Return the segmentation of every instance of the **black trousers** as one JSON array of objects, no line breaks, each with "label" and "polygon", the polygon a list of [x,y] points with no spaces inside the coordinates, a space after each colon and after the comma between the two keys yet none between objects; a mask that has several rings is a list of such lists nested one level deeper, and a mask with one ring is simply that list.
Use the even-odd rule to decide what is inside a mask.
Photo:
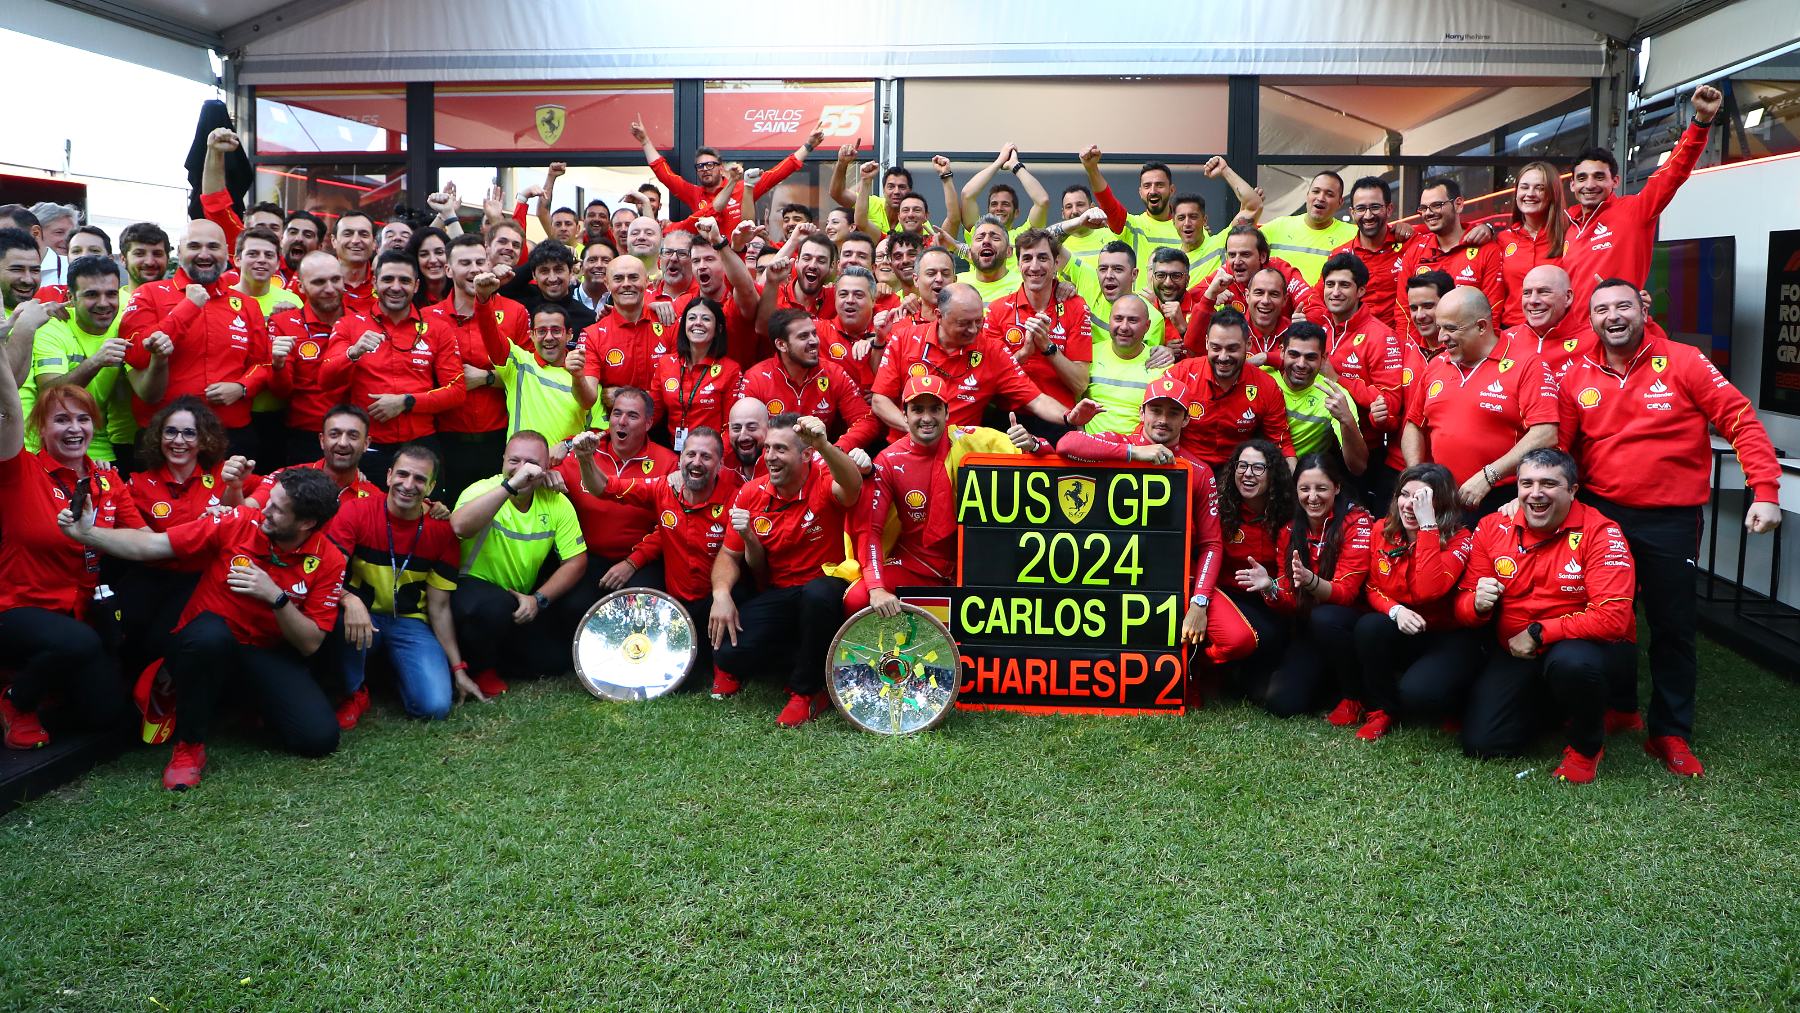
[{"label": "black trousers", "polygon": [[[1697,629],[1696,566],[1702,522],[1700,506],[1645,509],[1626,507],[1591,495],[1582,498],[1620,526],[1632,552],[1636,569],[1637,601],[1643,608],[1650,636],[1648,654],[1652,693],[1647,719],[1649,736],[1675,736],[1691,742],[1697,693]],[[1608,705],[1617,710],[1637,710],[1637,678],[1635,664],[1620,672]]]},{"label": "black trousers", "polygon": [[222,698],[228,691],[244,693],[282,747],[301,756],[324,756],[336,750],[340,733],[332,704],[312,672],[310,661],[285,643],[269,647],[255,647],[239,643],[221,616],[203,612],[174,635],[172,649],[165,660],[175,688],[177,707],[174,736],[177,742],[205,744]]},{"label": "black trousers", "polygon": [[[251,429],[255,443],[255,453],[249,455],[251,460],[257,461],[257,472],[265,475],[288,463],[285,459],[287,451],[286,407],[279,409],[253,413]],[[317,460],[316,454],[306,460]]]},{"label": "black trousers", "polygon": [[1360,695],[1346,691],[1346,695],[1360,699],[1370,710],[1382,710],[1393,716],[1431,718],[1460,713],[1465,691],[1482,667],[1484,645],[1492,639],[1488,629],[1430,629],[1415,635],[1403,634],[1393,620],[1384,615],[1369,613],[1360,616],[1355,627],[1355,643],[1361,680]]},{"label": "black trousers", "polygon": [[[1370,448],[1371,459],[1364,473],[1360,478],[1360,485],[1364,492],[1364,501],[1373,515],[1379,518],[1387,514],[1400,472],[1386,463],[1386,448]],[[1390,438],[1398,438],[1397,432]]]},{"label": "black trousers", "polygon": [[463,656],[473,671],[494,668],[510,679],[560,675],[573,670],[573,632],[584,611],[571,593],[556,600],[527,624],[515,623],[512,617],[519,604],[513,592],[483,580],[463,575],[452,595],[451,607]]},{"label": "black trousers", "polygon": [[1494,649],[1470,691],[1464,718],[1463,744],[1466,754],[1478,758],[1519,755],[1548,719],[1562,719],[1568,722],[1567,744],[1588,757],[1598,752],[1604,743],[1603,718],[1613,674],[1622,666],[1635,666],[1634,643],[1569,640],[1556,642],[1535,658],[1516,658],[1502,648]]},{"label": "black trousers", "polygon": [[[600,586],[600,579],[614,566],[623,561],[623,557],[615,559],[602,558],[589,551],[583,579],[565,596],[570,598],[570,609],[575,613],[577,622],[599,599],[612,592]],[[664,586],[664,565],[661,559],[656,559],[638,569],[619,590],[626,588],[645,588],[662,590]]]},{"label": "black trousers", "polygon": [[199,572],[168,570],[125,562],[109,580],[115,594],[109,603],[115,610],[120,637],[119,654],[127,678],[132,679],[149,663],[168,654],[172,648],[173,631],[198,581]]},{"label": "black trousers", "polygon": [[477,433],[457,433],[441,432],[437,434],[442,462],[441,473],[432,497],[453,505],[463,490],[479,480],[501,473],[506,439],[505,429]]},{"label": "black trousers", "polygon": [[1323,705],[1328,694],[1343,692],[1343,687],[1361,685],[1354,642],[1354,632],[1359,612],[1342,606],[1319,603],[1295,621],[1293,635],[1286,640],[1279,660],[1265,679],[1251,681],[1248,695],[1276,717],[1290,717],[1309,712]]},{"label": "black trousers", "polygon": [[849,583],[836,577],[819,576],[801,585],[766,590],[739,601],[740,632],[735,645],[728,639],[714,651],[715,665],[738,677],[785,677],[788,690],[805,696],[823,691],[828,651],[833,637],[843,622],[843,599]]},{"label": "black trousers", "polygon": [[[364,477],[378,488],[386,489],[387,473],[393,462],[394,451],[407,443],[416,443],[430,448],[442,457],[441,444],[436,434],[427,434],[416,439],[397,443],[370,443],[361,460],[359,468]],[[500,470],[499,463],[500,453],[495,455],[496,464],[487,474],[497,474]],[[443,497],[434,489],[433,498],[441,501]]]},{"label": "black trousers", "polygon": [[58,716],[74,726],[107,731],[124,730],[129,698],[116,666],[94,628],[64,613],[33,607],[19,607],[0,612],[0,657],[16,669],[8,695],[21,711],[36,712],[47,693],[54,691],[61,697],[62,711]]},{"label": "black trousers", "polygon": [[714,598],[709,594],[695,599],[679,599],[694,627],[696,642],[696,657],[689,676],[678,688],[676,692],[693,692],[708,690],[713,669],[714,652],[708,630]]}]

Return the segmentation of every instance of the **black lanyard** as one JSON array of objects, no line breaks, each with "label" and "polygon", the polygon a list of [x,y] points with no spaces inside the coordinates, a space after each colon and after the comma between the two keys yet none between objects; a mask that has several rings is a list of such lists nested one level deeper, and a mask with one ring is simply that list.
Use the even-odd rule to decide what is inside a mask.
[{"label": "black lanyard", "polygon": [[[677,398],[681,409],[680,424],[677,428],[684,430],[688,428],[686,424],[691,411],[691,406],[697,398],[702,382],[696,382],[690,390],[686,386],[686,378],[689,368],[689,363],[682,359],[678,383]],[[703,381],[712,375],[711,370],[718,360],[711,362],[697,362],[692,365],[699,370],[699,381]],[[681,398],[685,393],[685,399]]]},{"label": "black lanyard", "polygon": [[392,581],[392,593],[390,603],[390,616],[397,616],[401,579],[401,574],[407,570],[421,542],[425,515],[422,514],[418,521],[413,541],[404,560],[398,560],[394,538],[394,529],[391,515],[386,516],[387,537]]}]

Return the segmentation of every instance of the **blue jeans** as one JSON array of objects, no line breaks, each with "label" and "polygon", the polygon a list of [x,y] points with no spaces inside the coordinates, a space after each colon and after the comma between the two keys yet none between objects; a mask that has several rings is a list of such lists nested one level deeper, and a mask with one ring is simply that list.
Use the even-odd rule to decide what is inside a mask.
[{"label": "blue jeans", "polygon": [[403,705],[409,716],[425,719],[443,719],[448,715],[452,702],[452,679],[447,659],[428,623],[418,618],[371,614],[375,640],[368,650],[346,649],[344,665],[345,686],[351,693],[363,688],[368,654],[384,648],[395,673]]}]

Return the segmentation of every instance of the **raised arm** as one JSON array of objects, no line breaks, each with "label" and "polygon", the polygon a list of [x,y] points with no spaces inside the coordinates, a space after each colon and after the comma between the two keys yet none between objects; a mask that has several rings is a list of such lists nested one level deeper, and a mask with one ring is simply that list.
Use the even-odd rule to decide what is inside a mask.
[{"label": "raised arm", "polygon": [[1014,149],[1011,161],[1005,168],[1012,172],[1023,188],[1032,203],[1026,217],[1026,226],[1034,228],[1041,228],[1047,223],[1051,200],[1048,190],[1023,163]]},{"label": "raised arm", "polygon": [[1002,149],[993,162],[981,168],[962,188],[959,202],[962,222],[978,222],[981,216],[980,200],[982,191],[989,185],[1013,150],[1010,144]]},{"label": "raised arm", "polygon": [[955,185],[954,174],[947,156],[935,155],[931,160],[938,173],[942,185],[944,202],[946,209],[943,230],[953,235],[957,233],[964,220],[961,198]]},{"label": "raised arm", "polygon": [[1100,170],[1102,155],[1101,149],[1096,145],[1090,145],[1079,157],[1087,176],[1090,188],[1094,194],[1096,204],[1106,213],[1106,227],[1115,234],[1122,234],[1126,224],[1126,211],[1111,190]]},{"label": "raised arm", "polygon": [[852,210],[858,203],[857,196],[849,187],[849,175],[851,166],[855,164],[860,147],[860,137],[852,144],[843,145],[838,151],[829,186],[829,196],[841,207]]},{"label": "raised arm", "polygon": [[550,164],[541,191],[536,216],[546,236],[554,237],[551,227],[551,215],[554,205],[554,188],[556,180],[567,171],[566,162],[556,161]]},{"label": "raised arm", "polygon": [[873,236],[878,235],[871,222],[871,202],[882,198],[875,182],[879,169],[879,164],[872,160],[863,163],[858,171],[861,184],[861,191],[855,203],[855,226],[857,230]]}]

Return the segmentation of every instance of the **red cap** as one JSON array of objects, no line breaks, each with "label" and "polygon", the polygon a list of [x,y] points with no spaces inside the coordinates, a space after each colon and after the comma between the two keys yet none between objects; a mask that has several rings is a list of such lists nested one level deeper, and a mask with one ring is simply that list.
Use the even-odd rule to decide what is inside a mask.
[{"label": "red cap", "polygon": [[1164,376],[1153,381],[1147,386],[1143,401],[1144,405],[1159,399],[1169,399],[1182,406],[1186,404],[1188,393],[1186,385],[1180,381],[1170,377]]},{"label": "red cap", "polygon": [[902,404],[909,403],[918,397],[928,396],[947,404],[945,380],[934,374],[926,373],[922,375],[910,376],[902,391]]}]

